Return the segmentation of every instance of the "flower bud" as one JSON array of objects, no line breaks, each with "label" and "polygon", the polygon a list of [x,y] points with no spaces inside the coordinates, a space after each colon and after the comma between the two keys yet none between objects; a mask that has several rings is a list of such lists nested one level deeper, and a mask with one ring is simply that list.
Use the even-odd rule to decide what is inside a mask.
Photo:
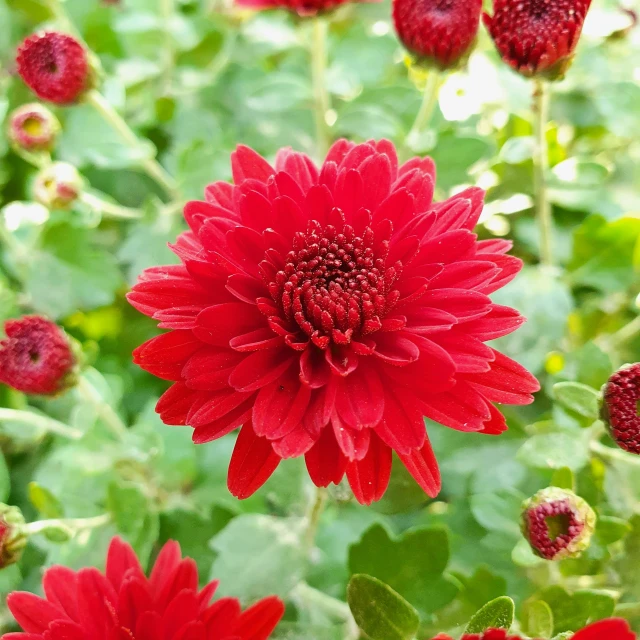
[{"label": "flower bud", "polygon": [[34,187],[34,198],[49,209],[63,209],[67,208],[76,201],[82,191],[84,182],[76,168],[68,163],[56,162],[44,168],[36,177]]},{"label": "flower bud", "polygon": [[62,329],[52,322],[40,316],[25,316],[16,320],[8,320],[5,324],[6,338],[0,342],[0,382],[24,393],[43,395],[55,395],[74,385],[77,378],[77,359],[71,342]]},{"label": "flower bud", "polygon": [[13,111],[9,118],[9,126],[8,135],[11,142],[19,148],[29,152],[50,151],[53,147],[61,129],[59,121],[51,111],[44,106],[36,103],[21,106]]},{"label": "flower bud", "polygon": [[23,80],[40,99],[62,105],[76,103],[92,84],[92,72],[88,55],[82,44],[69,35],[57,32],[47,32],[33,35],[24,40],[17,50],[17,69]]},{"label": "flower bud", "polygon": [[603,420],[607,426],[610,434],[619,447],[631,453],[640,455],[640,417],[638,413],[638,403],[640,399],[640,362],[623,367],[611,376],[604,387],[601,415]]},{"label": "flower bud", "polygon": [[28,537],[25,527],[25,520],[20,510],[16,507],[0,503],[0,570],[19,561],[28,539]]},{"label": "flower bud", "polygon": [[565,558],[577,557],[588,547],[595,528],[596,516],[589,504],[571,491],[555,487],[542,490],[524,503],[521,526],[523,534],[530,544],[535,554],[547,560],[559,560]]},{"label": "flower bud", "polygon": [[575,49],[578,43],[591,0],[494,0],[494,16],[484,15],[484,22],[503,60],[519,73],[527,77],[540,76],[552,80],[562,79],[570,66]]},{"label": "flower bud", "polygon": [[468,56],[476,41],[482,8],[482,0],[393,0],[393,18],[396,31],[403,44],[416,58],[417,63],[426,66],[434,66],[440,69],[449,69],[460,65]]}]

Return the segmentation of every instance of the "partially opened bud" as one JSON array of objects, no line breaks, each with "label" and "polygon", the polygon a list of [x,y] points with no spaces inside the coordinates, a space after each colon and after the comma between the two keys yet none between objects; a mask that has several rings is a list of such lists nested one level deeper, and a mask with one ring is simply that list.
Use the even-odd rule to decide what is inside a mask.
[{"label": "partially opened bud", "polygon": [[619,447],[631,453],[640,455],[640,417],[638,413],[638,403],[640,399],[640,363],[635,363],[621,368],[610,377],[603,390],[602,419],[606,424],[612,437]]},{"label": "partially opened bud", "polygon": [[25,527],[25,521],[21,511],[16,507],[0,503],[0,570],[18,562],[27,543],[28,537]]},{"label": "partially opened bud", "polygon": [[75,167],[67,163],[57,162],[44,168],[36,177],[34,187],[34,195],[36,200],[50,209],[63,209],[67,208],[76,201],[83,189],[84,181]]},{"label": "partially opened bud", "polygon": [[482,7],[482,0],[393,0],[393,16],[395,28],[402,43],[415,57],[418,64],[445,69],[456,67],[467,58],[476,41]]},{"label": "partially opened bud", "polygon": [[551,80],[562,79],[571,63],[575,49],[578,43],[591,0],[494,0],[494,16],[484,15],[484,22],[503,60],[524,76],[541,76]]},{"label": "partially opened bud", "polygon": [[40,99],[63,105],[77,102],[85,92],[92,87],[92,72],[87,53],[82,44],[69,35],[57,32],[46,32],[28,37],[18,48],[17,59],[18,72],[24,81]]},{"label": "partially opened bud", "polygon": [[521,524],[523,534],[530,544],[535,554],[547,560],[559,560],[564,558],[577,557],[588,547],[595,528],[596,516],[588,503],[571,491],[555,487],[550,487],[539,492],[524,503]]},{"label": "partially opened bud", "polygon": [[44,106],[36,103],[21,106],[13,111],[9,118],[9,127],[8,134],[12,143],[25,151],[34,152],[51,150],[61,129],[59,121],[51,111]]},{"label": "partially opened bud", "polygon": [[5,324],[6,338],[0,342],[0,382],[24,393],[43,395],[55,395],[74,385],[77,377],[77,360],[71,341],[60,327],[45,318],[38,316],[25,316],[16,320],[8,320]]}]

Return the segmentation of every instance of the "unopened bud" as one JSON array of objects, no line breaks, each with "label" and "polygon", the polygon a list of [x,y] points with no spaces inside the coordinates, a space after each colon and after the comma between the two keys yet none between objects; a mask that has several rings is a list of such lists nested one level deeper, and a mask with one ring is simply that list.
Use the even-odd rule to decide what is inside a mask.
[{"label": "unopened bud", "polygon": [[11,142],[19,148],[29,152],[50,151],[53,147],[61,129],[59,121],[49,109],[37,103],[22,106],[13,111],[9,118],[9,127],[8,134]]},{"label": "unopened bud", "polygon": [[49,209],[65,209],[75,202],[83,190],[84,182],[76,168],[68,163],[56,162],[43,169],[36,178],[34,188],[35,199]]},{"label": "unopened bud", "polygon": [[19,561],[28,539],[23,515],[19,508],[1,503],[0,504],[0,569],[7,567]]}]

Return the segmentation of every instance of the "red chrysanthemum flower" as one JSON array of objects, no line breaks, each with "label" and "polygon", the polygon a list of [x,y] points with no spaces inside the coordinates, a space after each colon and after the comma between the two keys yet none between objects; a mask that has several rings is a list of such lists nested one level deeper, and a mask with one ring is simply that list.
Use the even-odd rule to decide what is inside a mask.
[{"label": "red chrysanthemum flower", "polygon": [[60,123],[51,111],[42,105],[36,103],[23,105],[12,112],[9,118],[8,134],[10,139],[17,147],[29,151],[46,151],[52,148],[60,131]]},{"label": "red chrysanthemum flower", "polygon": [[301,16],[308,17],[329,12],[344,4],[355,1],[367,3],[372,2],[378,2],[381,0],[235,0],[237,5],[248,9],[260,10],[275,9],[279,8],[288,10]]},{"label": "red chrysanthemum flower", "polygon": [[488,295],[512,279],[521,268],[521,260],[505,255],[511,245],[507,240],[478,241],[472,230],[483,208],[483,191],[473,187],[444,202],[432,203],[436,168],[430,159],[415,158],[399,167],[394,146],[388,141],[356,145],[343,140],[333,145],[320,171],[307,156],[286,149],[279,152],[274,167],[249,148],[240,146],[231,158],[235,185],[219,182],[206,188],[206,202],[188,202],[184,215],[190,227],[173,248],[183,264],[147,269],[128,297],[133,306],[172,331],[151,340],[134,351],[135,362],[154,375],[176,382],[158,402],[157,410],[166,424],[193,426],[195,443],[209,442],[243,425],[229,467],[228,486],[233,495],[246,499],[268,479],[281,459],[304,455],[311,478],[318,487],[340,482],[345,473],[359,502],[379,500],[388,485],[393,449],[426,493],[436,496],[440,488],[439,469],[425,430],[423,415],[457,430],[498,434],[507,428],[494,403],[528,404],[539,383],[521,366],[482,342],[513,332],[524,320],[514,309],[493,304]]},{"label": "red chrysanthemum flower", "polygon": [[454,67],[469,54],[476,41],[482,9],[482,0],[393,0],[393,17],[396,30],[400,39],[408,50],[417,56],[419,62],[445,69]]},{"label": "red chrysanthemum flower", "polygon": [[[590,625],[577,633],[572,638],[572,640],[635,640],[636,636],[632,633],[628,624],[625,620],[612,618],[612,619],[603,620]],[[523,640],[520,635],[509,635],[507,630],[499,629],[489,629],[482,634],[464,634],[460,640]],[[453,640],[453,638],[445,634],[440,634],[431,640]]]},{"label": "red chrysanthemum flower", "polygon": [[25,316],[16,320],[8,320],[5,324],[6,338],[0,342],[0,382],[24,393],[30,394],[53,395],[62,391],[73,384],[76,360],[69,340],[63,331],[54,323],[40,316]]},{"label": "red chrysanthemum flower", "polygon": [[640,399],[640,362],[622,368],[612,375],[605,386],[603,395],[602,416],[609,429],[611,436],[620,447],[628,452],[640,455],[640,418],[638,414],[638,403]]},{"label": "red chrysanthemum flower", "polygon": [[172,541],[165,544],[156,561],[150,577],[146,577],[132,548],[115,537],[109,548],[105,574],[92,567],[75,572],[61,565],[48,569],[43,578],[45,598],[24,592],[16,592],[8,596],[7,605],[25,633],[6,633],[2,640],[102,640],[106,638],[124,640],[266,640],[284,614],[284,605],[277,597],[271,597],[261,600],[242,613],[238,599],[227,597],[211,602],[219,582],[213,581],[199,591],[197,564],[190,558],[182,559],[179,544]]},{"label": "red chrysanthemum flower", "polygon": [[592,0],[494,0],[494,17],[484,14],[484,21],[503,60],[520,73],[526,76],[542,75],[551,79],[557,79],[563,77],[570,64],[581,34],[583,24]]},{"label": "red chrysanthemum flower", "polygon": [[76,102],[85,90],[89,88],[90,69],[86,52],[82,45],[71,36],[56,32],[47,32],[27,37],[18,49],[17,58],[18,71],[24,81],[39,98],[62,105]]}]

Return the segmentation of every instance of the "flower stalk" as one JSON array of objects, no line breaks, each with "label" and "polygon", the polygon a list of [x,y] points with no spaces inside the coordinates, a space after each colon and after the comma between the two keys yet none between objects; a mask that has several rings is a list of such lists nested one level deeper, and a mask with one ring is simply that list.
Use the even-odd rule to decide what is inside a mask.
[{"label": "flower stalk", "polygon": [[406,141],[409,147],[426,128],[432,120],[438,100],[439,92],[443,82],[443,74],[433,67],[428,74],[424,88],[422,92],[422,102],[414,122],[407,136]]},{"label": "flower stalk", "polygon": [[94,407],[98,416],[109,428],[113,434],[118,440],[122,440],[126,437],[128,430],[126,425],[111,406],[106,402],[102,398],[96,389],[85,376],[80,376],[76,388],[79,395]]},{"label": "flower stalk", "polygon": [[[138,149],[140,145],[139,139],[120,115],[114,109],[101,93],[95,90],[91,90],[85,94],[84,101],[96,110],[103,118],[120,136],[125,143],[134,149]],[[175,181],[154,157],[141,160],[140,165],[144,172],[158,184],[173,199],[179,199],[178,187]]]},{"label": "flower stalk", "polygon": [[315,497],[308,514],[307,519],[307,525],[304,534],[304,544],[309,553],[313,550],[317,533],[319,526],[321,517],[326,505],[328,498],[328,492],[326,488],[321,487],[317,487],[315,493]]},{"label": "flower stalk", "polygon": [[82,438],[84,433],[81,430],[73,428],[59,421],[52,418],[27,411],[5,408],[0,408],[0,422],[14,422],[31,426],[42,429],[49,433],[70,439],[75,440]]},{"label": "flower stalk", "polygon": [[534,192],[536,208],[536,217],[539,231],[540,249],[540,257],[542,265],[553,266],[553,246],[552,242],[553,230],[552,210],[548,197],[546,180],[549,167],[549,153],[546,135],[546,130],[549,117],[549,108],[550,96],[549,85],[545,80],[535,79],[533,97],[534,135],[534,152],[533,156],[534,174]]},{"label": "flower stalk", "polygon": [[330,145],[330,133],[326,118],[328,112],[330,108],[330,100],[326,85],[326,71],[328,64],[327,42],[328,24],[324,18],[320,17],[313,18],[311,46],[311,67],[315,122],[316,126],[316,138],[319,157],[324,157]]},{"label": "flower stalk", "polygon": [[80,195],[80,200],[89,207],[108,217],[118,219],[140,219],[144,214],[138,209],[126,207],[107,201],[95,195],[85,192]]},{"label": "flower stalk", "polygon": [[24,530],[29,535],[39,534],[51,529],[62,529],[72,535],[82,530],[98,528],[109,523],[111,519],[110,514],[103,514],[95,517],[68,519],[50,519],[32,522],[25,525]]}]

